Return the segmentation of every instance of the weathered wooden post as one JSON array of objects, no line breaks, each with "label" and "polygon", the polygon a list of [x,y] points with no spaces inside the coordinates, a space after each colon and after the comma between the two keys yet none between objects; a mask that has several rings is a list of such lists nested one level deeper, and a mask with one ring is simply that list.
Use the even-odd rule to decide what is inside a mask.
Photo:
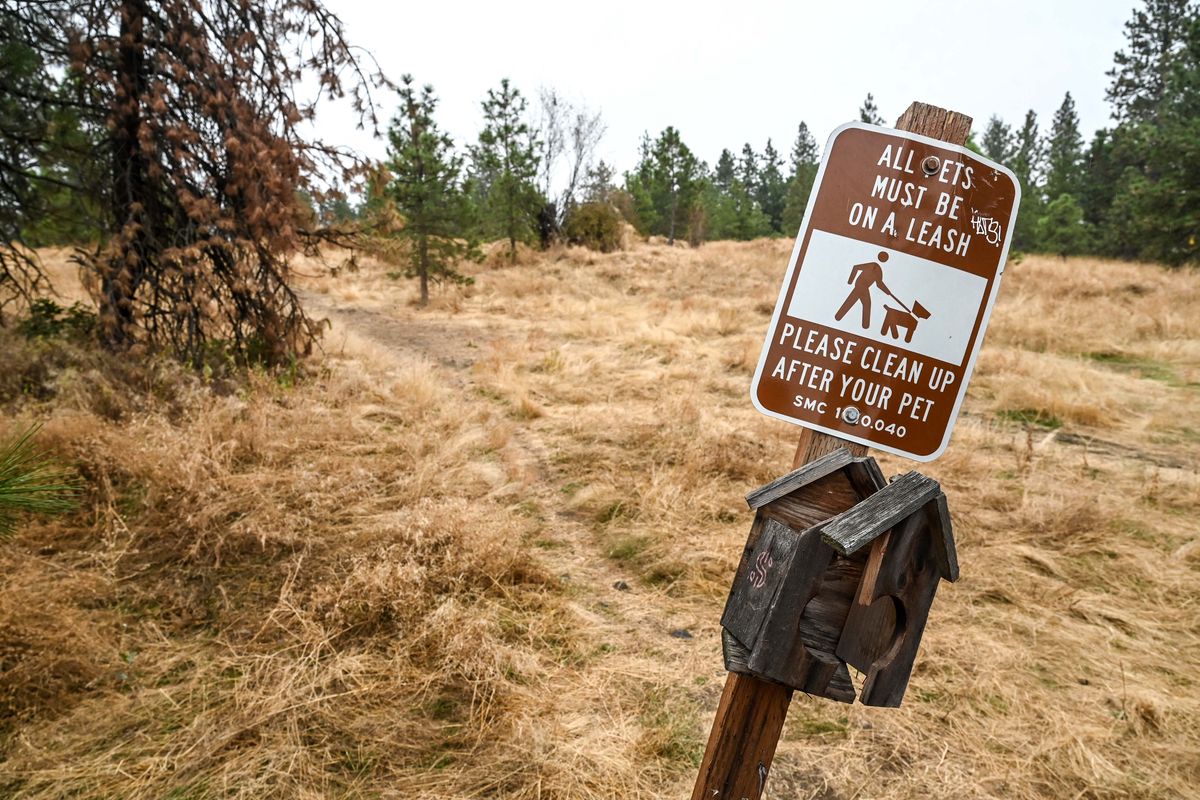
[{"label": "weathered wooden post", "polygon": [[[868,673],[862,701],[877,705],[899,705],[924,622],[895,648],[908,666],[880,674],[878,648],[869,640],[889,635],[871,615],[874,600],[906,591],[922,594],[910,601],[927,610],[939,576],[953,581],[958,575],[944,497],[933,482],[914,473],[910,485],[872,502],[868,496],[885,485],[867,455],[867,444],[920,460],[936,458],[946,446],[998,288],[1019,196],[1016,180],[1008,170],[960,151],[968,136],[972,119],[961,114],[914,101],[899,119],[897,130],[920,135],[908,138],[858,124],[843,126],[830,138],[751,390],[757,408],[769,415],[805,426],[793,462],[794,469],[822,460],[818,471],[859,468],[858,476],[848,473],[843,491],[829,483],[816,504],[825,520],[838,518],[821,532],[824,546],[810,536],[805,547],[829,547],[843,555],[859,551],[851,599],[840,610],[842,623],[876,634],[835,637],[828,647],[832,659],[806,651],[807,664],[783,663],[769,651],[803,646],[777,641],[755,653],[734,631],[746,631],[744,638],[799,640],[800,634],[781,629],[778,612],[766,623],[762,599],[746,604],[742,584],[766,587],[768,566],[776,563],[762,534],[773,523],[788,543],[785,524],[755,521],[723,620],[728,674],[693,793],[693,800],[758,800],[763,792],[794,688],[850,703],[854,687],[842,678],[846,662]],[[937,566],[907,570],[903,565],[881,568],[889,546],[909,558],[918,532],[926,550],[938,550]],[[801,486],[810,476],[795,473],[779,480]],[[776,576],[776,592],[788,591],[788,579]],[[805,255],[828,266],[806,269]],[[872,315],[872,296],[883,300]]]}]

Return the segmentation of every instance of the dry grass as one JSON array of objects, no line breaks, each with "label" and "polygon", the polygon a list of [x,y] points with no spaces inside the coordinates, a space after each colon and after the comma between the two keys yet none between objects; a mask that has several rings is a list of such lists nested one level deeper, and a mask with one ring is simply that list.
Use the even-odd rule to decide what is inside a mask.
[{"label": "dry grass", "polygon": [[[769,240],[686,249],[651,243],[606,256],[571,248],[474,266],[475,286],[435,291],[431,310],[413,309],[414,287],[370,260],[336,276],[305,279],[311,308],[334,321],[324,352],[294,389],[259,376],[243,387],[206,387],[166,366],[126,366],[68,346],[3,344],[0,389],[7,418],[49,417],[48,439],[93,487],[88,514],[30,526],[0,553],[0,793],[19,797],[686,797],[721,684],[718,618],[749,520],[741,495],[787,468],[797,432],[752,411],[746,389],[791,243]],[[960,426],[945,457],[923,468],[948,490],[965,577],[940,591],[904,707],[889,711],[796,698],[768,789],[769,797],[1191,798],[1200,784],[1200,530],[1200,478],[1200,275],[1133,264],[1031,258],[1010,267]],[[911,467],[884,456],[889,474]]]}]

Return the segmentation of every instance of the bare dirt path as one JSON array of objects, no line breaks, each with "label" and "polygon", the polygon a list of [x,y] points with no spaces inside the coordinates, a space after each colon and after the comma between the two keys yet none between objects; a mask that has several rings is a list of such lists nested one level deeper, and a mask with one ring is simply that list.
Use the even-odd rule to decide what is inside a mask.
[{"label": "bare dirt path", "polygon": [[[327,295],[303,290],[299,294],[308,312],[317,318],[326,317],[337,327],[342,327],[386,347],[423,356],[454,370],[467,370],[477,361],[484,346],[498,342],[505,335],[498,325],[480,325],[464,320],[450,320],[431,318],[403,318],[380,312],[353,306],[335,304]],[[336,337],[327,340],[326,346],[336,342]]]}]

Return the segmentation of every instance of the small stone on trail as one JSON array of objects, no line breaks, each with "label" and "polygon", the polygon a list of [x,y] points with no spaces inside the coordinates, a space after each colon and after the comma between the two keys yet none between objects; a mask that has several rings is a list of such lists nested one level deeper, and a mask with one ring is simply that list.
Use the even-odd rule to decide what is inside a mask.
[{"label": "small stone on trail", "polygon": [[620,591],[630,591],[630,587],[626,581],[622,580],[617,580],[612,587]]},{"label": "small stone on trail", "polygon": [[681,639],[692,639],[693,637],[689,631],[685,629],[675,629],[670,632],[670,636]]}]

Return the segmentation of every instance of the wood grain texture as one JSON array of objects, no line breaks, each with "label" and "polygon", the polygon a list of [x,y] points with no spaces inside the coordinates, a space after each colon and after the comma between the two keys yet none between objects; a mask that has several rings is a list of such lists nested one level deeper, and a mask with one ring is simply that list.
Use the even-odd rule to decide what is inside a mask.
[{"label": "wood grain texture", "polygon": [[786,495],[798,488],[828,475],[850,464],[853,458],[850,453],[844,446],[813,462],[805,464],[783,476],[751,492],[745,497],[750,508],[755,509]]},{"label": "wood grain texture", "polygon": [[819,459],[834,452],[839,449],[844,448],[854,457],[862,457],[867,455],[867,446],[845,440],[817,431],[805,428],[801,432],[792,465],[794,469]]},{"label": "wood grain texture", "polygon": [[761,796],[784,722],[792,693],[790,689],[745,675],[730,672],[723,691],[691,800],[758,800]]},{"label": "wood grain texture", "polygon": [[864,496],[856,491],[855,487],[843,472],[838,472],[795,490],[791,494],[779,498],[759,510],[763,515],[780,520],[799,532],[824,523],[842,513]]},{"label": "wood grain texture", "polygon": [[796,684],[807,693],[847,703],[853,703],[855,691],[845,664],[836,656],[836,649],[848,616],[863,567],[862,562],[834,556],[820,577],[820,583],[812,597],[802,609],[790,664],[794,670],[802,664],[805,669],[802,683]]},{"label": "wood grain texture", "polygon": [[757,517],[754,527],[760,531],[757,535],[752,531],[753,545],[745,552],[726,605],[720,624],[747,650],[755,650],[758,645],[763,625],[772,607],[777,604],[779,595],[792,564],[800,537],[795,531],[777,520]]},{"label": "wood grain texture", "polygon": [[734,577],[732,587],[722,617],[722,625],[728,629],[727,619],[732,621],[736,631],[735,635],[744,638],[749,638],[751,634],[749,623],[738,619],[737,615],[731,611],[735,604],[742,602],[742,598],[734,597],[737,592],[748,580],[748,575],[761,547],[765,547],[763,540],[765,518],[756,514]]},{"label": "wood grain texture", "polygon": [[838,664],[835,654],[836,634],[830,643],[818,638],[805,642],[801,633],[804,616],[818,614],[820,619],[809,622],[819,630],[839,629],[849,607],[848,603],[840,603],[835,599],[826,604],[812,602],[823,587],[822,579],[835,554],[822,542],[817,528],[810,528],[800,534],[790,567],[762,621],[761,634],[748,662],[752,672],[768,679],[818,695],[841,700],[840,693],[827,691],[829,683],[835,676]]},{"label": "wood grain texture", "polygon": [[[764,764],[769,769],[791,697],[791,690],[749,676],[729,674],[695,786],[692,800],[759,800],[765,785],[765,774],[757,765]],[[970,131],[971,119],[964,115],[915,101],[898,121],[896,128],[959,145],[964,144]],[[796,468],[844,447],[855,457],[867,456],[867,447],[805,428],[800,435],[792,466]]]},{"label": "wood grain texture", "polygon": [[750,670],[749,664],[750,650],[742,644],[728,628],[722,627],[721,633],[722,637],[722,650],[726,672],[748,674]]},{"label": "wood grain texture", "polygon": [[[938,560],[942,573],[942,577],[951,582],[957,581],[960,573],[951,519],[949,514],[947,500],[945,494],[939,494],[926,510],[930,517],[930,524],[935,528],[935,537],[933,543],[935,556]],[[940,529],[940,535],[936,534]]]},{"label": "wood grain texture", "polygon": [[846,476],[850,480],[860,497],[867,497],[887,485],[887,481],[874,458],[867,456],[855,459],[845,471]]},{"label": "wood grain texture", "polygon": [[874,595],[874,588],[884,559],[887,555],[891,532],[886,531],[871,543],[860,581],[856,598],[856,602],[869,605]]},{"label": "wood grain texture", "polygon": [[856,552],[902,520],[914,514],[941,493],[939,484],[934,480],[915,472],[908,472],[822,527],[822,539],[841,555],[848,555]]},{"label": "wood grain texture", "polygon": [[969,136],[973,119],[968,116],[924,103],[914,102],[900,117],[896,126],[897,129],[911,132],[959,145],[964,144]]}]

